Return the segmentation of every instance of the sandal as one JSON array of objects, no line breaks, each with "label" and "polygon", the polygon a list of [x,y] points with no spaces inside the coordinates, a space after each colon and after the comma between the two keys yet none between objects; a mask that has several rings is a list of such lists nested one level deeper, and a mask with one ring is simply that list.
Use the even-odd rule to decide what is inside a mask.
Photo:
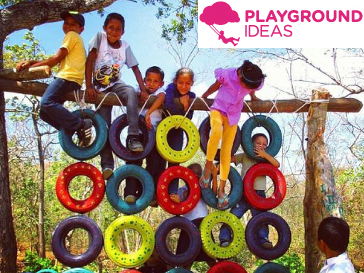
[{"label": "sandal", "polygon": [[225,194],[222,198],[218,198],[217,207],[217,209],[222,210],[224,210],[228,208],[229,204],[228,205],[229,199],[228,195]]},{"label": "sandal", "polygon": [[201,188],[208,188],[210,185],[210,177],[209,177],[205,179],[204,176],[205,175],[202,175],[199,180],[199,184]]}]

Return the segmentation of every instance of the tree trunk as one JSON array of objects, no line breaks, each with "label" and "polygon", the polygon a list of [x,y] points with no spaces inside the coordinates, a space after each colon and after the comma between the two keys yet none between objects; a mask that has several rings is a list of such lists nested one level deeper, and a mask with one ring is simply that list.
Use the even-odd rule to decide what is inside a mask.
[{"label": "tree trunk", "polygon": [[45,209],[44,208],[45,202],[44,198],[44,194],[45,174],[44,176],[45,168],[44,151],[42,143],[42,136],[39,130],[37,121],[38,121],[38,107],[39,103],[37,99],[37,101],[32,101],[33,105],[32,118],[33,125],[36,136],[38,150],[39,166],[39,177],[40,179],[38,189],[39,187],[39,194],[38,199],[39,203],[38,214],[38,253],[39,257],[45,258],[45,245],[44,222],[44,213]]},{"label": "tree trunk", "polygon": [[[9,169],[8,162],[7,141],[5,117],[5,104],[4,93],[0,86],[0,273],[4,273],[17,272],[16,269],[17,249],[15,233],[13,223],[10,188],[9,181]],[[0,38],[0,70],[2,67],[3,45],[4,39]]]},{"label": "tree trunk", "polygon": [[325,208],[329,209],[333,215],[340,216],[341,212],[339,199],[335,189],[335,184],[331,164],[328,156],[326,152],[323,135],[324,135],[328,103],[322,100],[329,100],[330,94],[325,89],[313,90],[312,102],[309,109],[307,121],[308,123],[308,138],[306,164],[306,182],[304,202],[305,246],[305,260],[306,264],[305,273],[316,273],[320,272],[322,255],[317,246],[317,233],[318,227],[323,218],[327,217],[330,213]]}]

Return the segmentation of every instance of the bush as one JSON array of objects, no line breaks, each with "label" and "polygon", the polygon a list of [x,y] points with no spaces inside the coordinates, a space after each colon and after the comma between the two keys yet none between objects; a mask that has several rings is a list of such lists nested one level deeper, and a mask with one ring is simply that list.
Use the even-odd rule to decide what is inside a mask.
[{"label": "bush", "polygon": [[52,269],[58,272],[62,272],[62,266],[57,266],[53,265],[53,261],[51,259],[47,258],[40,258],[37,254],[36,252],[32,252],[28,250],[27,249],[25,257],[24,262],[26,266],[25,270],[27,271],[36,272],[42,269]]},{"label": "bush", "polygon": [[[291,254],[287,254],[271,262],[274,262],[282,265],[286,267],[290,270],[291,273],[304,273],[305,271],[304,263],[303,262],[297,253],[293,253]],[[258,266],[259,266],[264,263],[260,259],[258,262]]]}]

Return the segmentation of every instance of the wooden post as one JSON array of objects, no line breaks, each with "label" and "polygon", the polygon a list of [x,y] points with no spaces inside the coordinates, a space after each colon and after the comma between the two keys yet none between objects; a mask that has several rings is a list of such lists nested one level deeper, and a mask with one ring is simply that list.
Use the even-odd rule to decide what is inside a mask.
[{"label": "wooden post", "polygon": [[323,218],[332,215],[340,217],[342,213],[341,202],[336,190],[332,167],[328,155],[327,155],[323,136],[324,136],[326,117],[330,95],[328,91],[324,89],[313,90],[312,99],[308,113],[307,121],[308,125],[308,137],[306,167],[306,182],[304,202],[305,247],[305,273],[318,273],[321,267],[322,255],[317,246],[317,233],[318,227]]}]

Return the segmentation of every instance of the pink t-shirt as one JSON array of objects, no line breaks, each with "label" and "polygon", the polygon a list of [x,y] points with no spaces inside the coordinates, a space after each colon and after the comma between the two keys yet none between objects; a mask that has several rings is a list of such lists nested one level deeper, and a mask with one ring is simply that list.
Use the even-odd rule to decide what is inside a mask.
[{"label": "pink t-shirt", "polygon": [[240,80],[237,74],[237,68],[229,68],[225,69],[219,68],[215,70],[215,78],[222,84],[218,91],[218,92],[210,109],[213,110],[217,110],[221,112],[227,116],[229,121],[229,125],[232,126],[238,123],[240,118],[241,112],[243,108],[244,104],[244,99],[246,95],[253,91],[261,89],[264,83],[264,80],[262,83],[257,89],[251,89],[243,88],[240,83]]}]

